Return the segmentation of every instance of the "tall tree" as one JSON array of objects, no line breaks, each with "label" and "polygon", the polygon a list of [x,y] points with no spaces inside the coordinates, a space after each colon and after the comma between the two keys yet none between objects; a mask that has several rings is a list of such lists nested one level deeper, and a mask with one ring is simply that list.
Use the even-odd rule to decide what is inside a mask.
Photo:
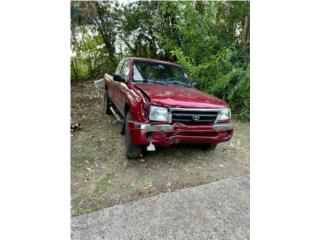
[{"label": "tall tree", "polygon": [[177,2],[155,1],[138,1],[120,5],[116,2],[107,1],[77,2],[71,1],[71,45],[73,53],[71,65],[73,79],[83,79],[101,75],[105,72],[114,72],[118,60],[124,56],[137,56],[151,58],[157,58],[181,63],[187,70],[192,79],[197,82],[202,90],[228,100],[234,112],[238,112],[247,118],[249,114],[249,86],[250,22],[250,3],[243,1],[195,1]]}]

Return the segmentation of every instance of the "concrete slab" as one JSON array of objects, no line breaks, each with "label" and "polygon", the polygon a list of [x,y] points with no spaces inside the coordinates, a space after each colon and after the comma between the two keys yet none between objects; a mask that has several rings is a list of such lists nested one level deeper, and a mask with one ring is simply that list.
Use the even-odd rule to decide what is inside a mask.
[{"label": "concrete slab", "polygon": [[249,239],[249,230],[250,226],[249,215],[249,185],[250,180],[249,176],[242,176],[223,180],[196,187],[181,190],[171,193],[167,193],[133,202],[116,206],[92,213],[81,215],[72,219],[72,239],[76,240],[81,239],[85,240],[89,239],[136,240],[143,240],[174,239],[178,240],[195,239],[236,240]]}]

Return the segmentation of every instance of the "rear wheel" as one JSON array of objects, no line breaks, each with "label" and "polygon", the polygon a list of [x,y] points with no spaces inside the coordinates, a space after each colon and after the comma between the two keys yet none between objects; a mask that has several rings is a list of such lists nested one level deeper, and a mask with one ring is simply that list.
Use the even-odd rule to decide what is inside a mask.
[{"label": "rear wheel", "polygon": [[104,95],[104,106],[103,110],[105,114],[111,115],[112,113],[110,109],[111,103],[111,102],[108,96],[107,90],[105,90]]},{"label": "rear wheel", "polygon": [[131,141],[130,130],[129,131],[128,121],[133,119],[131,114],[130,111],[126,114],[125,121],[125,135],[126,153],[126,157],[129,159],[134,159],[139,157],[142,153],[142,146],[137,144],[133,144]]},{"label": "rear wheel", "polygon": [[206,150],[215,150],[218,143],[205,143],[201,145],[201,149]]}]

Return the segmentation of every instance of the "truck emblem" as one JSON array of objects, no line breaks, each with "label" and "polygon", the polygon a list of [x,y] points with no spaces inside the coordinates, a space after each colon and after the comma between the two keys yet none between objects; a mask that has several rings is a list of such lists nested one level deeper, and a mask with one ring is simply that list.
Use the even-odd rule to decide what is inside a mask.
[{"label": "truck emblem", "polygon": [[200,120],[200,116],[198,115],[193,115],[192,118],[195,122],[196,121]]}]

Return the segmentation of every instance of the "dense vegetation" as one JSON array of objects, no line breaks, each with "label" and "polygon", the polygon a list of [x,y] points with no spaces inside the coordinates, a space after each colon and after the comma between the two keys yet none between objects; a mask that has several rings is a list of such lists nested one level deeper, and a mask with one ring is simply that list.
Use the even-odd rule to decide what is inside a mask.
[{"label": "dense vegetation", "polygon": [[249,53],[250,49],[249,34],[250,25],[249,14],[249,2],[221,1],[217,2],[205,1],[181,2],[167,2],[149,1],[133,2],[123,5],[116,2],[77,2],[71,1],[71,45],[72,49],[71,66],[71,81],[78,81],[101,77],[106,72],[113,72],[119,60],[124,56],[135,56],[155,58],[172,61],[180,63],[186,68],[191,79],[198,84],[199,88],[204,91],[226,100],[230,105],[234,114],[240,119],[249,119],[249,89],[250,85],[249,76]]}]

